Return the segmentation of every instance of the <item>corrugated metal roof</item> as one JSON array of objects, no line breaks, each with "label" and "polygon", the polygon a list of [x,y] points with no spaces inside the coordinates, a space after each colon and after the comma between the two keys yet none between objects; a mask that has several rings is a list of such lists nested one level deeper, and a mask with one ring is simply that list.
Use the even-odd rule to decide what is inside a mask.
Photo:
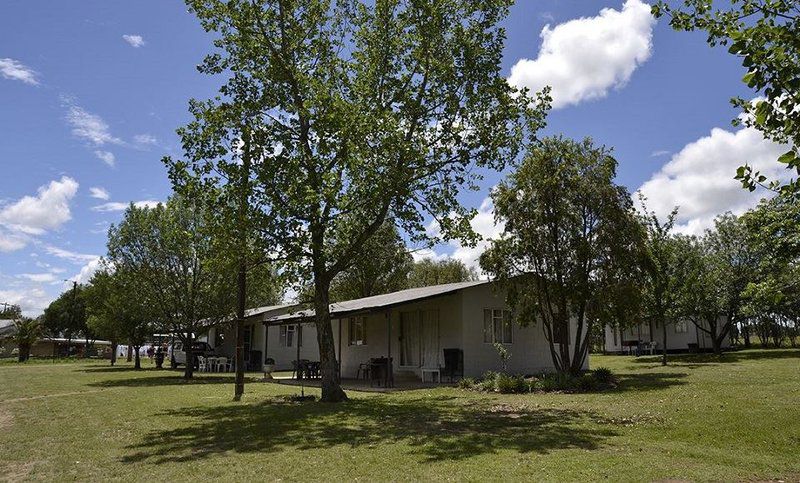
[{"label": "corrugated metal roof", "polygon": [[[395,292],[347,301],[338,302],[330,304],[330,310],[332,319],[354,313],[367,312],[388,308],[398,305],[453,293],[471,287],[489,283],[488,281],[483,280],[479,281],[461,282],[408,289]],[[277,324],[313,317],[316,312],[312,309],[306,309],[266,318],[267,322]]]}]

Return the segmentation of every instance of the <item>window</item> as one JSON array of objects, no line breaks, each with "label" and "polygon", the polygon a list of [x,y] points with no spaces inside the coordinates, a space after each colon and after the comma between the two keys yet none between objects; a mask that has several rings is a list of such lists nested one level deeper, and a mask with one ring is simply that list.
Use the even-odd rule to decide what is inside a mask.
[{"label": "window", "polygon": [[254,328],[255,327],[251,325],[247,325],[249,326],[244,327],[243,335],[244,343],[244,353],[248,358],[252,347],[252,343]]},{"label": "window", "polygon": [[484,339],[484,343],[493,343],[497,342],[507,344],[511,344],[513,339],[512,336],[512,321],[511,312],[507,310],[497,309],[484,309],[484,328],[483,333]]},{"label": "window", "polygon": [[682,321],[677,321],[675,324],[675,333],[687,333],[688,331],[688,325],[686,321],[684,320],[680,320]]},{"label": "window", "polygon": [[293,347],[296,329],[296,325],[280,325],[279,341],[279,345],[283,347]]},{"label": "window", "polygon": [[348,331],[349,345],[366,345],[366,321],[364,317],[350,317],[349,322]]},{"label": "window", "polygon": [[552,329],[553,335],[553,343],[565,344],[569,345],[569,328],[570,320],[562,320],[560,321],[554,321]]}]

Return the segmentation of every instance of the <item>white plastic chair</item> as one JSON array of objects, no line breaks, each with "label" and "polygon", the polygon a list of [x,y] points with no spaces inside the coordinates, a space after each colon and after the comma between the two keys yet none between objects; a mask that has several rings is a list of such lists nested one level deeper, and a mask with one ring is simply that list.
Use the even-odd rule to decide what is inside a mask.
[{"label": "white plastic chair", "polygon": [[206,358],[203,356],[198,356],[198,370],[201,372],[208,372],[208,366]]}]

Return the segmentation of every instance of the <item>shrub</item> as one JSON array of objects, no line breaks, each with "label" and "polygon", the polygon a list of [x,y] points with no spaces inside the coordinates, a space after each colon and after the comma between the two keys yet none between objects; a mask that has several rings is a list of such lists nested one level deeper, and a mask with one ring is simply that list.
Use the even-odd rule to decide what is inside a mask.
[{"label": "shrub", "polygon": [[497,374],[495,381],[495,391],[506,394],[515,393],[521,393],[528,392],[528,386],[525,380],[522,376],[505,374]]},{"label": "shrub", "polygon": [[577,389],[583,392],[590,392],[599,388],[599,384],[593,375],[588,373],[586,373],[576,378],[576,383]]},{"label": "shrub", "polygon": [[600,384],[608,386],[615,386],[618,382],[617,378],[609,368],[603,367],[598,367],[592,371],[592,375],[596,381]]},{"label": "shrub", "polygon": [[491,392],[495,391],[496,385],[496,379],[498,374],[493,371],[486,371],[483,375],[480,381],[477,385],[477,389],[484,391]]},{"label": "shrub", "polygon": [[463,389],[475,389],[476,383],[476,381],[472,378],[462,378],[462,379],[458,381],[457,386],[458,388]]}]

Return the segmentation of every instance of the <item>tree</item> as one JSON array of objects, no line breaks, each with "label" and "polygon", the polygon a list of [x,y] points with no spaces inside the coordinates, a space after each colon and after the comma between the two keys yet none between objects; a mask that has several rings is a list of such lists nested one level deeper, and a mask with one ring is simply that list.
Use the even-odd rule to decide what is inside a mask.
[{"label": "tree", "polygon": [[663,339],[662,356],[662,365],[667,365],[667,343],[668,337],[667,326],[669,322],[677,319],[679,315],[679,301],[680,287],[687,275],[689,267],[682,253],[681,245],[688,243],[685,239],[672,233],[678,208],[673,209],[662,222],[654,212],[647,211],[646,200],[640,192],[639,196],[643,211],[640,216],[647,233],[646,246],[647,261],[646,280],[643,292],[643,312],[647,319],[655,321],[657,327],[661,326]]},{"label": "tree", "polygon": [[45,309],[43,316],[43,328],[46,334],[52,337],[65,337],[68,341],[68,350],[72,338],[83,335],[87,341],[86,351],[88,350],[89,340],[93,335],[87,326],[87,320],[85,302],[83,297],[84,285],[73,282],[71,288],[64,292]]},{"label": "tree", "polygon": [[[130,286],[153,310],[153,320],[165,331],[176,335],[190,352],[195,335],[204,328],[203,319],[220,318],[227,314],[231,306],[228,295],[224,293],[224,272],[218,269],[209,235],[205,230],[205,212],[200,208],[187,201],[176,197],[153,208],[131,206],[126,210],[123,220],[110,228],[108,246],[109,260],[116,268],[130,274]],[[183,376],[188,379],[193,375],[193,357],[187,353],[187,362]]]},{"label": "tree", "polygon": [[153,333],[152,322],[152,313],[142,293],[136,291],[131,281],[131,274],[121,269],[114,270],[105,263],[94,275],[84,293],[88,314],[87,323],[99,336],[109,340],[112,346],[111,365],[115,365],[118,342],[124,341],[135,350],[134,369],[141,369],[139,350]]},{"label": "tree", "polygon": [[[330,286],[336,276],[350,267],[366,242],[390,216],[414,242],[428,240],[425,229],[426,215],[440,221],[442,237],[475,241],[468,220],[473,213],[459,204],[458,187],[474,186],[482,168],[499,169],[515,157],[526,128],[533,133],[543,124],[547,97],[540,95],[538,104],[510,86],[500,72],[505,32],[497,25],[507,14],[511,1],[451,0],[400,2],[390,0],[333,2],[329,0],[189,0],[188,4],[206,30],[214,33],[218,51],[208,55],[199,70],[210,75],[231,73],[215,101],[194,104],[198,118],[222,103],[240,107],[247,117],[258,197],[269,208],[268,229],[282,273],[296,282],[313,279],[315,319],[320,355],[323,401],[339,401],[347,398],[340,386],[329,310]],[[181,168],[199,177],[210,175],[202,156],[192,156]],[[194,129],[187,136],[215,151],[219,139]]]},{"label": "tree", "polygon": [[[800,253],[800,204],[781,196],[762,201],[758,206],[744,214],[741,218],[746,227],[749,237],[749,243],[756,252],[759,263],[750,282],[745,290],[746,309],[747,315],[754,319],[769,317],[783,322],[782,332],[786,334],[793,346],[796,342],[797,329],[800,324]],[[749,343],[749,333],[745,332],[745,340]],[[743,329],[749,332],[749,325],[744,325]]]},{"label": "tree", "polygon": [[[195,335],[201,333],[209,325],[230,317],[236,306],[237,295],[234,289],[237,270],[236,257],[220,249],[214,235],[215,226],[206,204],[176,195],[153,208],[131,206],[126,210],[123,220],[110,228],[108,245],[109,263],[125,273],[125,287],[142,299],[149,320],[153,321],[160,330],[176,335],[186,348],[191,348]],[[259,274],[253,278],[260,283],[248,285],[248,298],[256,303],[267,299],[274,303],[274,285],[260,282],[272,280],[269,267],[264,267],[268,275]],[[184,377],[191,378],[193,374],[192,357],[188,354]]]},{"label": "tree", "polygon": [[17,319],[22,317],[22,311],[20,306],[16,304],[10,304],[2,303],[3,308],[0,311],[0,319]]},{"label": "tree", "polygon": [[479,276],[475,267],[467,267],[462,261],[454,259],[448,259],[436,261],[427,258],[414,262],[408,277],[408,284],[409,288],[418,287],[423,287],[432,285],[479,280]]},{"label": "tree", "polygon": [[[800,124],[795,121],[800,106],[800,42],[800,11],[795,1],[777,0],[731,0],[730,9],[717,9],[717,3],[706,0],[682,0],[683,8],[674,8],[662,0],[653,6],[653,14],[657,17],[669,14],[671,26],[676,30],[688,31],[701,30],[707,32],[709,46],[727,45],[730,53],[739,57],[747,71],[742,81],[761,98],[754,102],[736,97],[731,102],[745,113],[735,124],[743,119],[745,124],[761,131],[767,139],[790,145],[791,149],[777,159],[796,174],[800,174]],[[767,177],[746,165],[739,168],[736,178],[742,181],[743,186],[752,191],[759,185],[793,196],[800,196],[800,180],[795,178],[787,182],[772,180],[767,184]]]},{"label": "tree", "polygon": [[[635,213],[630,195],[625,188],[614,184],[617,163],[606,148],[594,146],[590,139],[579,142],[558,137],[544,139],[540,144],[532,146],[516,171],[501,182],[492,194],[496,222],[505,224],[503,233],[480,258],[481,266],[507,293],[507,300],[514,309],[516,321],[524,326],[540,323],[549,346],[554,366],[559,372],[577,373],[582,369],[589,347],[589,334],[595,324],[616,323],[623,326],[631,322],[639,313],[639,289],[644,258],[645,232]],[[576,330],[570,339],[570,320],[575,321]]]},{"label": "tree", "polygon": [[730,213],[726,213],[715,220],[714,230],[707,230],[703,237],[685,245],[681,254],[690,268],[680,291],[680,312],[683,317],[692,321],[697,328],[711,337],[714,353],[719,354],[725,338],[730,336],[732,328],[745,319],[743,292],[755,273],[758,263],[757,256],[748,241],[747,231],[741,220]]},{"label": "tree", "polygon": [[31,347],[36,341],[40,339],[43,333],[41,322],[39,320],[28,317],[18,317],[13,321],[15,332],[11,337],[13,342],[18,346],[18,362],[24,362],[29,359]]},{"label": "tree", "polygon": [[336,276],[331,283],[330,298],[333,301],[349,300],[388,293],[408,288],[409,274],[414,266],[412,257],[407,249],[404,241],[398,232],[392,220],[387,220],[364,245],[351,266]]}]

